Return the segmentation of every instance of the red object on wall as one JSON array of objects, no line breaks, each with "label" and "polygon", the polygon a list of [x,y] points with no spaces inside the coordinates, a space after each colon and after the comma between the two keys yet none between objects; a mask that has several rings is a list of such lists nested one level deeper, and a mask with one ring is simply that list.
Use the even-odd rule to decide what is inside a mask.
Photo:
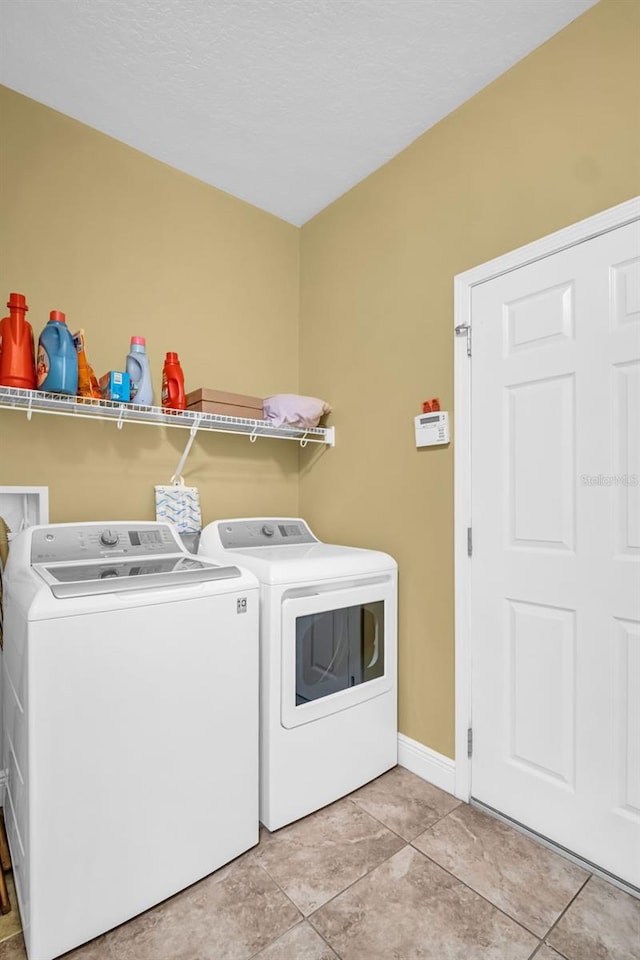
[{"label": "red object on wall", "polygon": [[426,401],[423,401],[422,406],[422,413],[426,413],[437,412],[441,410],[439,398],[436,397]]},{"label": "red object on wall", "polygon": [[24,389],[35,389],[35,372],[34,341],[32,327],[25,317],[28,308],[24,294],[10,293],[8,302],[9,316],[2,319],[0,323],[0,385]]},{"label": "red object on wall", "polygon": [[186,409],[186,397],[184,387],[184,375],[179,360],[178,354],[173,352],[167,352],[163,368],[162,389],[162,397],[161,401],[163,408],[169,409],[182,410]]}]

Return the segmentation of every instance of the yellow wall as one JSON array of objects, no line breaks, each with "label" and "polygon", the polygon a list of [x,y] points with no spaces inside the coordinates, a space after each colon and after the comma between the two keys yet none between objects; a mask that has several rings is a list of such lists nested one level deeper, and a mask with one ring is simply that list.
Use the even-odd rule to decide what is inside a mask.
[{"label": "yellow wall", "polygon": [[400,571],[400,727],[403,733],[451,757],[454,750],[453,499],[453,447],[416,450],[412,423],[423,399],[438,395],[445,410],[453,408],[453,275],[640,193],[639,104],[640,5],[634,0],[607,0],[592,9],[303,227],[301,253],[301,383],[305,391],[331,400],[338,441],[335,451],[312,452],[302,461],[301,511],[324,539],[385,549],[397,557]]},{"label": "yellow wall", "polygon": [[[99,375],[110,369],[123,369],[131,335],[146,335],[158,400],[164,352],[175,349],[180,355],[188,390],[203,386],[261,396],[298,389],[299,230],[276,218],[162,164],[52,110],[0,86],[0,296],[3,306],[10,290],[25,293],[30,308],[28,316],[37,337],[53,308],[66,311],[71,329],[85,328],[89,360]],[[153,484],[170,481],[187,438],[186,431],[128,425],[120,432],[111,424],[37,415],[28,423],[23,413],[0,411],[0,484],[49,484],[51,520],[149,518],[154,516]],[[208,434],[199,436],[187,466],[186,478],[199,486],[205,519],[255,513],[298,513],[298,450],[294,443]]]}]

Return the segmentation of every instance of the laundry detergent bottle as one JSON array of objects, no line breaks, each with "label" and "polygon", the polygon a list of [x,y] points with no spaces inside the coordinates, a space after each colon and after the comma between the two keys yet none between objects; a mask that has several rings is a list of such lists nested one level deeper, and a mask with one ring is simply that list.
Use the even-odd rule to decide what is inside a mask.
[{"label": "laundry detergent bottle", "polygon": [[149,360],[146,351],[146,338],[135,336],[131,338],[130,351],[126,359],[126,370],[130,377],[131,403],[142,405],[153,405],[153,392]]},{"label": "laundry detergent bottle", "polygon": [[167,352],[164,364],[162,383],[162,407],[167,409],[178,410],[182,410],[186,409],[186,399],[184,387],[184,378],[182,369],[179,360],[178,354],[174,352]]},{"label": "laundry detergent bottle", "polygon": [[39,338],[36,373],[38,389],[49,392],[76,395],[78,388],[78,356],[72,335],[67,326],[65,313],[53,310],[50,314],[50,318]]},{"label": "laundry detergent bottle", "polygon": [[35,389],[34,339],[31,326],[25,317],[28,308],[24,294],[10,293],[8,302],[9,316],[0,321],[0,385],[22,389]]}]

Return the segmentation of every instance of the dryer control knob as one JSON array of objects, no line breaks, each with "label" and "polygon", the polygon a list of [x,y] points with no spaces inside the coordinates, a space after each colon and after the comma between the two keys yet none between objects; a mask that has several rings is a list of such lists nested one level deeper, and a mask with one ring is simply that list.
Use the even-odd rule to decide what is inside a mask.
[{"label": "dryer control knob", "polygon": [[272,537],[275,533],[273,526],[264,524],[261,531],[264,536],[268,537]]},{"label": "dryer control knob", "polygon": [[102,532],[100,536],[100,542],[105,546],[115,546],[119,541],[119,536],[117,532],[107,529]]}]

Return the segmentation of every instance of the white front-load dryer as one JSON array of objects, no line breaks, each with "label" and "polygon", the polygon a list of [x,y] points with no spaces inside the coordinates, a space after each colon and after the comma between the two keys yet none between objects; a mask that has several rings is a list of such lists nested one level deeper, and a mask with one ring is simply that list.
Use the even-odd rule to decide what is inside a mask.
[{"label": "white front-load dryer", "polygon": [[253,572],[260,582],[260,820],[271,831],[334,802],[397,764],[397,565],[391,556],[377,551],[321,543],[299,517],[219,520],[204,528],[199,547],[200,554],[239,564]]},{"label": "white front-load dryer", "polygon": [[258,841],[258,583],[252,574],[233,565],[188,555],[169,523],[55,524],[26,530],[12,542],[6,573],[3,671],[5,794],[5,815],[24,934],[30,960],[49,960],[125,921],[217,869]]}]

